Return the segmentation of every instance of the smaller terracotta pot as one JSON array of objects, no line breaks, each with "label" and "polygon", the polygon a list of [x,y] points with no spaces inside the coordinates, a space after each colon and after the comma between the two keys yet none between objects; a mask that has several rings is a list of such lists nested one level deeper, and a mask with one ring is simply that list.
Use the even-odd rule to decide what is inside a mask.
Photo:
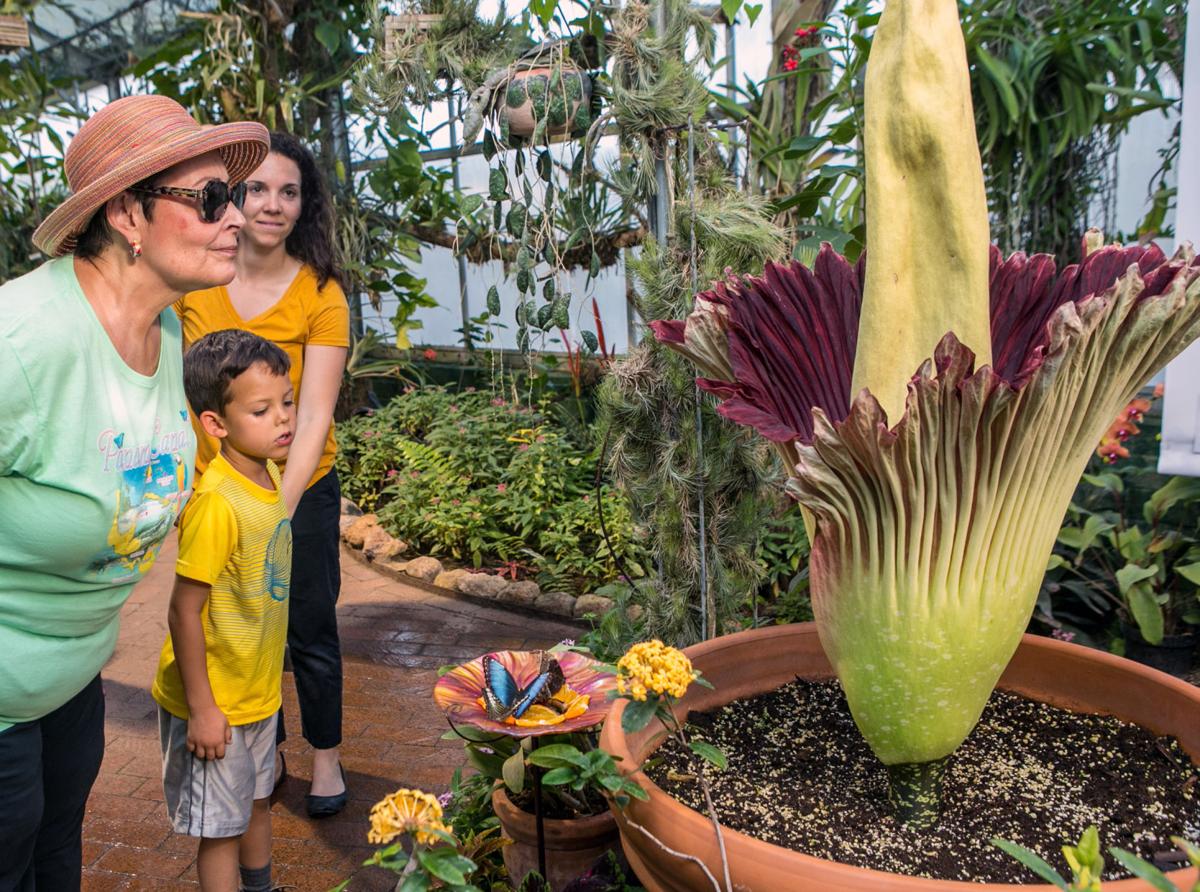
[{"label": "smaller terracotta pot", "polygon": [[[552,892],[558,892],[592,866],[606,851],[618,849],[620,845],[618,829],[613,814],[608,810],[598,815],[571,819],[544,819],[547,879]],[[514,805],[502,785],[496,785],[492,795],[492,803],[505,837],[514,841],[503,848],[504,863],[515,889],[527,874],[538,869],[537,834],[535,816]]]},{"label": "smaller terracotta pot", "polygon": [[508,83],[499,115],[506,127],[507,137],[528,138],[534,134],[537,123],[546,113],[546,106],[550,105],[547,122],[547,134],[558,134],[577,131],[587,126],[580,115],[586,115],[592,89],[591,78],[583,71],[561,70],[562,86],[551,92],[552,69],[548,68],[536,68],[514,73]]}]

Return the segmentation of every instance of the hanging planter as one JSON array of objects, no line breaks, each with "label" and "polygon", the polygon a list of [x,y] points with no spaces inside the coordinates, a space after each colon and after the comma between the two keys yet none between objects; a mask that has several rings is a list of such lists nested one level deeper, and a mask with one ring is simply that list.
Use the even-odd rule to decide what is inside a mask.
[{"label": "hanging planter", "polygon": [[543,67],[514,72],[508,80],[498,112],[501,136],[504,141],[531,139],[539,141],[546,136],[568,133],[577,134],[586,131],[592,120],[591,112],[592,80],[587,73],[576,69]]},{"label": "hanging planter", "polygon": [[22,48],[30,46],[29,30],[27,21],[20,15],[0,15],[0,48]]},{"label": "hanging planter", "polygon": [[387,16],[384,20],[385,52],[389,55],[394,54],[400,42],[408,39],[422,40],[424,35],[440,25],[444,18],[442,14],[431,14],[409,13]]}]

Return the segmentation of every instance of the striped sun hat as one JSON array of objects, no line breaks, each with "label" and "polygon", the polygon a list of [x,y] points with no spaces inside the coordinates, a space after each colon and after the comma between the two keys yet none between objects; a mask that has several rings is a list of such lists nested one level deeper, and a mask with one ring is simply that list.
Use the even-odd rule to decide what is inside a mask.
[{"label": "striped sun hat", "polygon": [[135,95],[113,101],[95,114],[81,127],[66,151],[65,168],[71,194],[41,224],[32,237],[35,246],[49,256],[59,256],[73,251],[77,238],[100,207],[133,185],[186,160],[217,150],[227,167],[230,183],[242,182],[262,163],[269,151],[269,133],[263,125],[251,122],[239,122],[202,127],[173,99],[155,95]]}]

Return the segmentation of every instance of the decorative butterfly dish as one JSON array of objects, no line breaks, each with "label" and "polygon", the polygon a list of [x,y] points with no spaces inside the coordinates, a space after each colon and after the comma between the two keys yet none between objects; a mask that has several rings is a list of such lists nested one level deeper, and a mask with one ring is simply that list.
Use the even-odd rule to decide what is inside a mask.
[{"label": "decorative butterfly dish", "polygon": [[502,651],[483,655],[448,672],[434,686],[434,701],[453,723],[469,723],[481,729],[516,737],[566,733],[595,726],[603,720],[611,704],[606,693],[615,688],[615,676],[596,661],[577,652]]}]

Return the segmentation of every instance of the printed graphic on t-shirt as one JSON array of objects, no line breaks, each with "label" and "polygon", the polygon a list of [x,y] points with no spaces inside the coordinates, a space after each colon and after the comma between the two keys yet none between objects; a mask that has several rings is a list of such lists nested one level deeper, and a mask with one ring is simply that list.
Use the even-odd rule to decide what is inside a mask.
[{"label": "printed graphic on t-shirt", "polygon": [[[167,535],[190,494],[191,468],[185,456],[190,431],[186,428],[159,435],[156,420],[154,441],[150,443],[132,443],[124,432],[109,429],[102,432],[97,441],[104,471],[115,474],[117,485],[117,504],[107,540],[107,548],[92,560],[90,569],[94,579],[116,582],[140,576],[153,564],[159,546]],[[185,408],[179,413],[186,422],[187,413]]]},{"label": "printed graphic on t-shirt", "polygon": [[292,547],[293,543],[290,521],[285,518],[279,522],[269,541],[265,556],[263,576],[266,588],[272,599],[282,602],[288,598],[292,561]]}]

